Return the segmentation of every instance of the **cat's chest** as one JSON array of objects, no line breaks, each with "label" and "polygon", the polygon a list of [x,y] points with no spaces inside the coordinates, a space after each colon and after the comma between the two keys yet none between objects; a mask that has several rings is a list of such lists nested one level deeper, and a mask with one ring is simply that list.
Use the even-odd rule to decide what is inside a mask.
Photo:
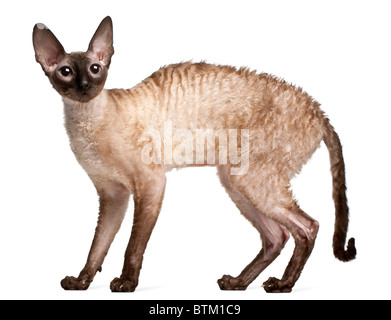
[{"label": "cat's chest", "polygon": [[109,170],[109,169],[104,159],[104,150],[107,149],[104,131],[107,126],[104,125],[104,114],[93,109],[94,106],[90,106],[81,108],[76,106],[65,105],[65,125],[70,141],[70,146],[78,161],[87,173],[91,175],[107,175]]},{"label": "cat's chest", "polygon": [[96,174],[105,169],[105,166],[103,161],[101,152],[102,146],[99,137],[98,130],[90,123],[82,121],[78,121],[70,124],[68,122],[66,126],[70,141],[70,146],[78,161],[86,171],[90,174]]}]

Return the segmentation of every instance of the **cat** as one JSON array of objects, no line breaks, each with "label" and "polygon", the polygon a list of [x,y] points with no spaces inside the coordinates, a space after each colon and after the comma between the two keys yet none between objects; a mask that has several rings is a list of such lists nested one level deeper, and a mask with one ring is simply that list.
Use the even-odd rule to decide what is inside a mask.
[{"label": "cat", "polygon": [[345,250],[348,223],[348,212],[345,181],[345,169],[340,140],[318,103],[301,89],[271,75],[233,67],[199,63],[185,62],[161,68],[132,89],[119,89],[105,90],[104,86],[113,54],[113,27],[111,17],[106,17],[99,26],[91,40],[87,51],[67,54],[53,33],[44,24],[36,24],[33,31],[33,43],[36,59],[55,89],[62,97],[64,105],[65,125],[72,151],[94,184],[100,200],[99,217],[92,245],[85,265],[78,277],[65,277],[60,283],[65,290],[84,290],[88,288],[101,266],[126,212],[131,193],[134,201],[134,221],[121,276],[110,283],[112,292],[133,292],[137,286],[144,253],[161,208],[166,184],[166,172],[173,168],[210,165],[216,166],[221,183],[240,211],[260,233],[262,249],[252,262],[236,278],[225,274],[217,283],[222,290],[244,290],[278,256],[291,235],[295,241],[295,248],[291,259],[281,279],[271,277],[262,285],[267,292],[290,292],[298,279],[313,249],[319,226],[318,222],[301,210],[290,191],[290,181],[300,170],[323,141],[329,150],[336,220],[333,242],[334,255],[341,261],[350,261],[356,257],[355,239],[351,237]]}]

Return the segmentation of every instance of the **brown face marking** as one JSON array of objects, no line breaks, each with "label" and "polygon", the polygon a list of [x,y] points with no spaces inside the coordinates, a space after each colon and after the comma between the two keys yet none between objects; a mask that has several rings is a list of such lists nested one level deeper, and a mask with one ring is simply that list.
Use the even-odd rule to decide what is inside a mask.
[{"label": "brown face marking", "polygon": [[58,65],[55,71],[48,75],[53,86],[62,96],[71,100],[85,103],[96,97],[102,90],[107,77],[107,69],[100,63],[88,57],[86,53],[75,52],[67,55]]}]

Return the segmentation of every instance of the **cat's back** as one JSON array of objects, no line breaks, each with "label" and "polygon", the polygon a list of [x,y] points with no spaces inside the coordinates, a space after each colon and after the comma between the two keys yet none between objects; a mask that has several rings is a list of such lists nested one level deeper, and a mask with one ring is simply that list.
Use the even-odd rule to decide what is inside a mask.
[{"label": "cat's back", "polygon": [[237,127],[231,122],[234,118],[243,120],[248,119],[263,99],[262,93],[267,81],[266,75],[250,71],[246,68],[237,69],[234,67],[210,64],[202,62],[198,63],[185,62],[162,67],[139,85],[145,91],[149,91],[155,100],[153,104],[159,109],[161,119],[170,120],[180,119],[180,122],[186,121],[190,126],[199,127]]},{"label": "cat's back", "polygon": [[225,65],[216,65],[203,62],[194,63],[190,62],[183,62],[162,67],[143,82],[151,82],[168,98],[181,100],[183,92],[191,97],[198,98],[205,103],[207,98],[215,98],[231,97],[240,91],[243,92],[242,96],[258,93],[260,88],[265,82],[265,74],[258,74],[254,71],[250,72],[248,68],[242,68],[238,69],[234,67]]},{"label": "cat's back", "polygon": [[[238,68],[227,66],[210,64],[202,62],[198,63],[184,62],[163,67],[142,82],[141,86],[146,90],[150,90],[154,98],[154,110],[159,109],[161,119],[168,120],[179,119],[196,127],[245,128],[264,127],[266,121],[274,121],[276,116],[283,120],[282,114],[288,122],[290,117],[295,117],[306,114],[320,111],[318,103],[302,90],[278,78],[266,73],[258,73],[247,68]],[[318,116],[322,117],[321,111]]]}]

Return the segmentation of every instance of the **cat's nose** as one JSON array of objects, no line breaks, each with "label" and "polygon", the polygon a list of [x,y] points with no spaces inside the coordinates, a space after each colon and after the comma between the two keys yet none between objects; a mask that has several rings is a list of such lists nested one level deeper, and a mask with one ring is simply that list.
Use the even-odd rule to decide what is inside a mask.
[{"label": "cat's nose", "polygon": [[89,81],[85,80],[83,80],[81,81],[79,86],[81,90],[86,91],[90,88],[90,84]]}]

